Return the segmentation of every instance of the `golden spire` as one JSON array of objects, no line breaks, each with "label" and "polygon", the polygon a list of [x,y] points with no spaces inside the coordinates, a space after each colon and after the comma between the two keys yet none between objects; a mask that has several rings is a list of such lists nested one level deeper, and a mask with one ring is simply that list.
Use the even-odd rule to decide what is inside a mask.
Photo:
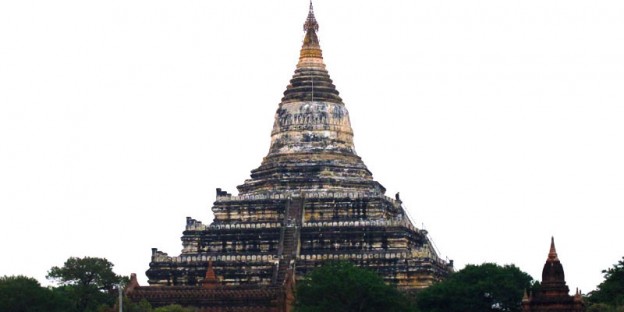
[{"label": "golden spire", "polygon": [[300,58],[297,68],[306,67],[310,67],[325,68],[325,65],[323,64],[322,51],[320,48],[319,40],[316,34],[319,28],[318,22],[316,20],[312,3],[310,0],[309,12],[303,27],[303,29],[306,33],[300,53]]},{"label": "golden spire", "polygon": [[559,260],[558,257],[555,247],[554,241],[554,237],[551,237],[551,243],[550,250],[548,256],[548,260],[554,261],[558,261]]}]

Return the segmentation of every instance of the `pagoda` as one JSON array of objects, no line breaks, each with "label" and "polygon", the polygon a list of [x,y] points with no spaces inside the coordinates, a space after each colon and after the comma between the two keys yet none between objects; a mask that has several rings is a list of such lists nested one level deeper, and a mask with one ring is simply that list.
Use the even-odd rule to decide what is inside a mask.
[{"label": "pagoda", "polygon": [[522,300],[522,312],[581,312],[585,311],[585,306],[580,292],[577,290],[574,296],[569,296],[569,289],[566,284],[564,270],[557,254],[554,242],[554,238],[551,238],[551,244],[547,259],[542,272],[542,280],[539,289],[534,293],[529,294],[525,292],[524,298]]},{"label": "pagoda", "polygon": [[[213,205],[214,221],[208,225],[189,217],[182,237],[183,249],[179,256],[171,256],[154,248],[147,276],[150,287],[143,287],[133,284],[130,296],[136,299],[145,298],[154,303],[163,304],[163,292],[182,291],[200,293],[223,291],[272,290],[282,304],[287,296],[283,289],[326,261],[349,261],[359,266],[376,272],[389,284],[406,291],[424,288],[446,277],[452,270],[452,263],[440,258],[424,230],[414,226],[403,207],[398,194],[393,198],[386,196],[385,189],[372,175],[355,151],[349,113],[329,75],[324,63],[317,33],[319,27],[311,4],[303,28],[305,34],[296,69],[284,93],[275,115],[269,151],[258,168],[251,171],[251,177],[238,186],[238,196],[221,189],[216,189],[216,200]],[[210,304],[205,302],[194,306]]]}]

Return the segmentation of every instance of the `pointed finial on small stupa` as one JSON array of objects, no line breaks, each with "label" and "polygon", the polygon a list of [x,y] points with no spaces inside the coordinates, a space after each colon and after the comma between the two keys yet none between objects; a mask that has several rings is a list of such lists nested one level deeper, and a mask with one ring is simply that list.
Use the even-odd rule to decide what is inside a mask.
[{"label": "pointed finial on small stupa", "polygon": [[552,261],[559,260],[558,257],[555,246],[554,241],[554,237],[551,237],[551,243],[550,250],[548,256],[548,260],[554,260]]},{"label": "pointed finial on small stupa", "polygon": [[305,32],[306,31],[311,30],[318,31],[319,27],[314,15],[314,11],[312,1],[310,0],[309,11],[306,21],[303,28]]},{"label": "pointed finial on small stupa", "polygon": [[522,300],[522,302],[528,302],[529,300],[529,296],[527,290],[528,289],[524,289],[524,294]]},{"label": "pointed finial on small stupa", "polygon": [[209,259],[208,266],[205,276],[204,280],[202,282],[202,287],[205,288],[214,288],[218,284],[218,280],[212,265],[212,259]]}]

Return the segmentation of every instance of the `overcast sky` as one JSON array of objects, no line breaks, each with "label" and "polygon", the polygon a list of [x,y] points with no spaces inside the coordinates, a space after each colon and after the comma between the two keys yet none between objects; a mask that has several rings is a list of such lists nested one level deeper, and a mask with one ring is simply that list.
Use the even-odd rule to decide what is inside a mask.
[{"label": "overcast sky", "polygon": [[[624,172],[624,1],[539,0],[353,1],[318,0],[314,2],[325,63],[351,115],[357,152],[392,197],[397,191],[418,227],[426,227],[443,257],[455,260],[457,269],[482,262],[513,263],[539,280],[553,235],[572,293],[577,286],[588,293],[602,280],[601,272],[623,257]],[[297,62],[308,4],[306,0],[272,1],[33,0],[0,1],[0,275],[24,274],[44,282],[49,267],[62,264],[70,256],[96,256],[111,259],[118,274],[136,273],[144,285],[152,246],[178,256],[187,215],[210,224],[217,186],[233,193],[268,152],[274,113]]]}]

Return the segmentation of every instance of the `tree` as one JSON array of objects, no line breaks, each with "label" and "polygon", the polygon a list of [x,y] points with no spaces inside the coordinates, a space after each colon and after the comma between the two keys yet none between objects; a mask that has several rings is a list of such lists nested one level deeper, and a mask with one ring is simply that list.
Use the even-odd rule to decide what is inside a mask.
[{"label": "tree", "polygon": [[61,268],[56,266],[52,267],[48,273],[47,278],[57,282],[62,285],[71,285],[85,287],[90,286],[94,286],[98,289],[107,291],[111,290],[122,281],[122,277],[115,274],[112,269],[114,265],[105,258],[89,257],[80,258],[74,257],[70,257]]},{"label": "tree", "polygon": [[588,299],[592,304],[600,304],[608,306],[612,308],[624,307],[624,257],[620,261],[611,268],[602,271],[605,279],[602,283],[598,285],[596,290],[590,292]]},{"label": "tree", "polygon": [[67,311],[70,304],[66,299],[61,296],[56,295],[52,290],[41,286],[38,281],[32,278],[24,276],[4,276],[0,278],[0,311],[25,312],[40,312]]},{"label": "tree", "polygon": [[61,285],[55,291],[64,295],[72,300],[76,311],[96,311],[99,305],[110,305],[115,301],[116,295],[115,286],[124,281],[124,278],[115,274],[112,269],[114,265],[106,259],[102,258],[88,257],[81,258],[71,257],[60,267],[54,266],[48,272],[47,278]]},{"label": "tree", "polygon": [[616,307],[614,307],[610,305],[602,303],[590,303],[586,311],[589,312],[624,312],[624,306]]},{"label": "tree", "polygon": [[506,311],[513,312],[521,310],[521,300],[525,290],[534,285],[533,278],[513,265],[500,266],[493,263],[486,263],[479,265],[468,265],[463,269],[451,275],[448,279],[427,288],[417,295],[417,304],[421,311],[428,312],[453,312],[476,311]]},{"label": "tree", "polygon": [[151,305],[146,299],[142,299],[142,300],[138,302],[134,302],[129,299],[126,297],[124,297],[123,302],[123,310],[126,312],[151,312],[154,310],[153,309]]},{"label": "tree", "polygon": [[359,268],[348,262],[330,262],[312,271],[297,285],[296,294],[295,311],[301,312],[342,311],[413,311],[408,300],[398,291],[393,287],[385,284],[382,278],[374,272]]}]

